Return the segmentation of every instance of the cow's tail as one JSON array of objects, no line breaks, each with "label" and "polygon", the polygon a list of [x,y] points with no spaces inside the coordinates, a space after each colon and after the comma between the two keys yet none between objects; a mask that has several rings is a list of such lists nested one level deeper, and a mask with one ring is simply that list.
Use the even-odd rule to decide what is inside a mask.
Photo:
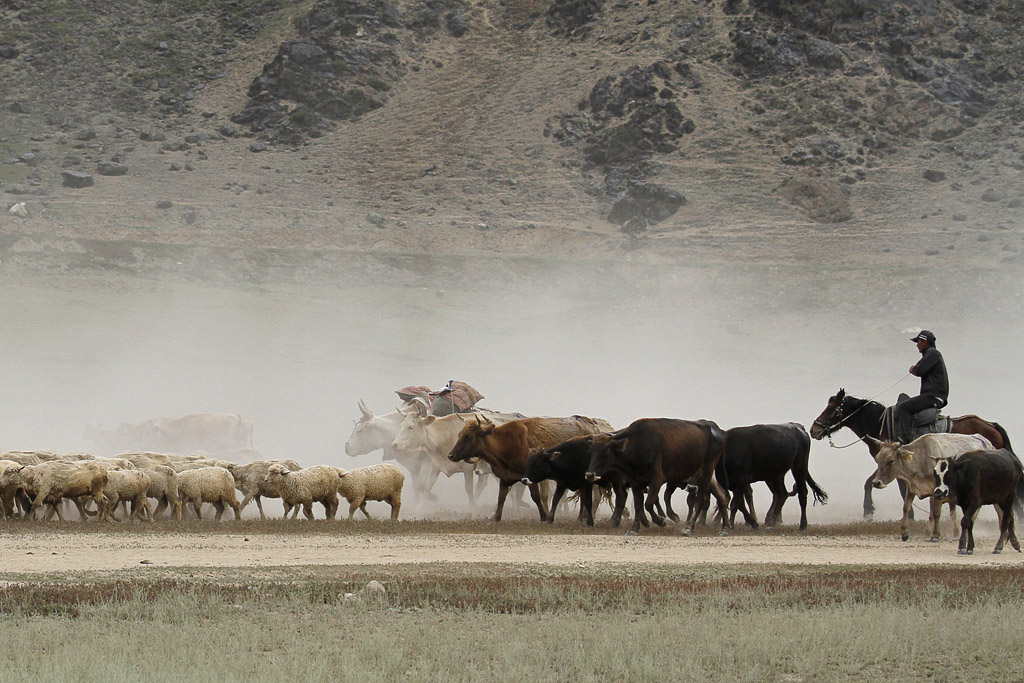
[{"label": "cow's tail", "polygon": [[715,423],[710,424],[712,448],[717,448],[719,455],[715,470],[715,477],[721,487],[726,491],[731,490],[727,473],[725,451],[726,437],[724,433]]},{"label": "cow's tail", "polygon": [[998,423],[994,422],[990,422],[993,428],[999,433],[1001,438],[1003,442],[1002,448],[1012,453],[1013,452],[1008,435],[1004,428]]},{"label": "cow's tail", "polygon": [[[809,473],[806,474],[806,483],[813,495],[816,504],[820,504],[824,505],[828,503],[828,495],[813,479]],[[795,483],[793,489],[789,494],[789,496],[793,496],[797,494],[797,486]]]},{"label": "cow's tail", "polygon": [[1011,455],[1018,474],[1018,478],[1015,493],[1013,504],[1014,511],[1016,518],[1024,518],[1024,466],[1013,452],[1008,450]]}]

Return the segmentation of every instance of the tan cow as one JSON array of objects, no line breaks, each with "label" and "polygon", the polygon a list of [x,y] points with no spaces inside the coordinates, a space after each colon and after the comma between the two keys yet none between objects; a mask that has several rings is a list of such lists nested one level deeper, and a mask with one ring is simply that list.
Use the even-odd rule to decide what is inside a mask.
[{"label": "tan cow", "polygon": [[85,436],[107,452],[130,451],[152,451],[162,453],[193,453],[197,451],[216,453],[252,447],[253,419],[247,415],[203,413],[186,415],[181,417],[152,419],[136,424],[123,424],[115,429],[106,429],[92,425],[86,425]]},{"label": "tan cow", "polygon": [[[921,499],[929,498],[931,502],[929,517],[932,527],[931,543],[940,541],[939,525],[942,503],[932,496],[935,487],[934,466],[937,460],[948,459],[969,451],[992,448],[991,442],[978,435],[942,434],[925,434],[903,447],[897,442],[881,441],[877,442],[879,450],[875,456],[877,469],[872,481],[874,488],[882,489],[896,478],[907,483],[901,523],[901,538],[906,542],[909,538],[909,515],[915,496]],[[955,534],[957,525],[955,503],[948,501]]]}]

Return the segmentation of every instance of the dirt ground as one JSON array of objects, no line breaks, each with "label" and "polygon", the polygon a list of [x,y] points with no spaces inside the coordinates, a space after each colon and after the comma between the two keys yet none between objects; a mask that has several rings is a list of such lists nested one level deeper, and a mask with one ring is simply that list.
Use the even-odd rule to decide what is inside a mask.
[{"label": "dirt ground", "polygon": [[603,536],[480,534],[338,535],[182,533],[123,534],[119,533],[43,533],[0,536],[0,553],[5,573],[42,574],[140,569],[156,571],[182,567],[209,568],[263,568],[287,566],[449,563],[489,563],[591,567],[599,565],[747,565],[772,564],[825,565],[937,565],[988,566],[1021,564],[1024,556],[1009,549],[1001,555],[991,555],[995,529],[980,529],[975,556],[957,556],[954,542],[930,543],[920,537],[904,543],[894,536],[847,536],[790,534],[770,536],[650,536],[626,537],[618,534]]}]

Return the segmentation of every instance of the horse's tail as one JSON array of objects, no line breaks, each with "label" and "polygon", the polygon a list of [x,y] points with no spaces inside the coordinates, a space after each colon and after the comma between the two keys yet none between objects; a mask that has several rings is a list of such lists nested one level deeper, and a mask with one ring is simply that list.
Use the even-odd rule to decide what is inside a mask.
[{"label": "horse's tail", "polygon": [[1008,451],[1013,452],[1008,435],[1004,428],[1000,424],[995,422],[991,422],[992,427],[998,432],[1003,442],[1002,447],[1003,448]]}]

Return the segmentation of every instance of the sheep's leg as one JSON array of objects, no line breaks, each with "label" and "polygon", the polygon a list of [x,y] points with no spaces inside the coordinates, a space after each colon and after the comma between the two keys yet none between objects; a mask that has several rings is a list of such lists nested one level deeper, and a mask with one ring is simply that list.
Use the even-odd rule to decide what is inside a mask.
[{"label": "sheep's leg", "polygon": [[371,520],[372,518],[368,512],[365,503],[365,499],[362,504],[358,507],[363,513],[365,516],[367,520]]},{"label": "sheep's leg", "polygon": [[193,502],[193,506],[198,520],[202,520],[201,512],[201,508],[202,502]]},{"label": "sheep's leg", "polygon": [[235,500],[229,500],[228,505],[233,509],[235,516],[235,520],[237,521],[241,519],[241,511],[242,509],[239,503]]},{"label": "sheep's leg", "polygon": [[306,518],[310,521],[314,519],[312,508],[312,502],[303,502],[303,512]]},{"label": "sheep's leg", "polygon": [[[261,496],[257,493],[253,498],[256,504],[259,511],[261,520],[265,520],[266,516],[263,509],[261,501]],[[245,507],[244,502],[241,507],[243,508]]]},{"label": "sheep's leg", "polygon": [[391,508],[391,521],[398,521],[401,504],[401,499],[400,495],[393,495],[390,500]]},{"label": "sheep's leg", "polygon": [[362,501],[357,499],[350,502],[349,511],[349,521],[352,521],[354,516],[355,511],[361,507]]},{"label": "sheep's leg", "polygon": [[221,501],[217,501],[213,503],[216,510],[214,521],[216,522],[220,522],[222,518],[223,514],[225,510],[225,504]]},{"label": "sheep's leg", "polygon": [[168,500],[166,496],[165,496],[158,499],[159,501],[157,506],[153,513],[154,518],[159,518],[164,511],[168,506]]}]

